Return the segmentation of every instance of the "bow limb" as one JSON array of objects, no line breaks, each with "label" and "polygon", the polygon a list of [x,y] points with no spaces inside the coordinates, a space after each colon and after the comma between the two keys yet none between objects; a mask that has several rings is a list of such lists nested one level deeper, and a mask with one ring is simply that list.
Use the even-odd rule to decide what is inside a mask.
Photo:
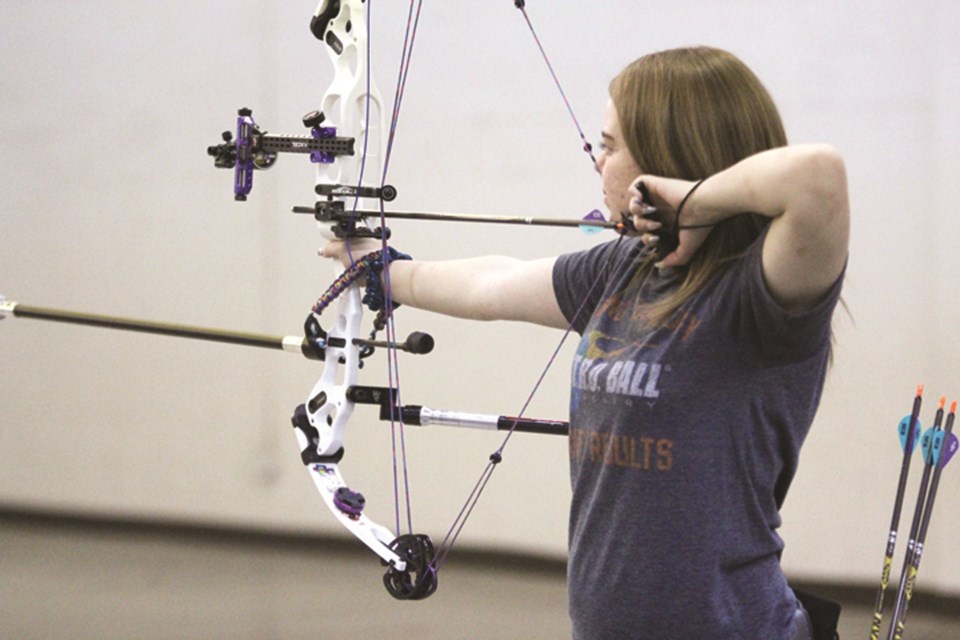
[{"label": "bow limb", "polygon": [[[374,184],[364,174],[379,177],[382,161],[382,135],[384,119],[381,94],[369,73],[368,30],[365,12],[366,2],[359,0],[321,0],[311,24],[311,29],[315,36],[326,44],[325,48],[334,70],[334,77],[322,100],[322,112],[332,125],[355,136],[360,143],[358,155],[339,157],[336,162],[319,162],[317,167],[318,194],[324,185],[360,188]],[[355,210],[359,200],[359,192],[353,204]],[[332,200],[335,193],[327,193],[328,199]],[[327,229],[321,221],[321,230]]]},{"label": "bow limb", "polygon": [[361,494],[350,489],[340,472],[339,463],[344,454],[343,440],[356,403],[349,396],[349,390],[357,384],[361,360],[361,348],[358,341],[362,316],[362,305],[358,285],[352,284],[341,294],[330,332],[323,332],[313,314],[308,320],[307,337],[323,355],[324,370],[305,403],[297,408],[292,420],[302,457],[313,481],[328,508],[342,525],[379,556],[390,568],[391,573],[408,571],[407,561],[394,550],[396,538],[388,529],[370,520],[363,512],[365,500]]},{"label": "bow limb", "polygon": [[390,546],[396,538],[389,530],[371,520],[364,514],[349,514],[345,509],[343,498],[346,485],[336,463],[315,463],[308,466],[312,480],[329,508],[341,524],[369,547],[387,564],[397,571],[405,571],[406,563]]}]

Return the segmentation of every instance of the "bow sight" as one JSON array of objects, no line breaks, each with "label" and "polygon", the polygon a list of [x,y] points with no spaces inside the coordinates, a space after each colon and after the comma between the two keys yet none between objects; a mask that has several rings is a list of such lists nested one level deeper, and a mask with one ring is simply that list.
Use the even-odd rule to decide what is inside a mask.
[{"label": "bow sight", "polygon": [[[309,154],[312,163],[332,164],[338,156],[355,156],[355,137],[336,136],[336,127],[322,126],[326,118],[320,110],[307,113],[302,119],[304,126],[310,129],[310,135],[272,135],[262,131],[253,118],[251,108],[240,108],[238,112],[235,134],[228,130],[222,133],[223,143],[207,147],[207,153],[214,158],[214,164],[216,168],[234,169],[234,198],[239,201],[245,201],[252,189],[254,170],[264,170],[273,166],[279,153],[292,153]],[[394,186],[372,187],[337,184],[317,184],[315,190],[317,195],[326,196],[326,200],[316,203],[317,220],[337,222],[342,234],[334,230],[340,238],[355,235],[372,235],[362,231],[344,228],[344,203],[333,198],[375,198],[385,201],[392,201],[398,195]]]}]

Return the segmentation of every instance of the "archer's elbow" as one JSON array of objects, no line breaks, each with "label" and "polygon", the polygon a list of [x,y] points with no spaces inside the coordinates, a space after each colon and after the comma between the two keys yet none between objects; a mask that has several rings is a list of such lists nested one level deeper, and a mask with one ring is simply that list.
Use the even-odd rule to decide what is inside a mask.
[{"label": "archer's elbow", "polygon": [[812,262],[819,267],[827,265],[830,272],[838,271],[846,259],[849,246],[850,221],[845,164],[841,155],[833,146],[822,144],[794,146],[785,151],[787,160],[784,166],[785,172],[781,177],[789,195],[787,204],[779,223],[781,228],[791,239],[788,244],[799,254],[807,254]]},{"label": "archer's elbow", "polygon": [[805,212],[799,224],[816,237],[820,237],[833,247],[834,252],[845,255],[849,237],[850,215],[846,168],[842,155],[835,147],[825,144],[805,145],[799,160],[802,164],[803,203],[800,208]]},{"label": "archer's elbow", "polygon": [[808,187],[811,195],[820,206],[816,207],[827,215],[846,218],[849,214],[849,204],[846,167],[843,157],[835,147],[825,144],[810,145],[805,159]]}]

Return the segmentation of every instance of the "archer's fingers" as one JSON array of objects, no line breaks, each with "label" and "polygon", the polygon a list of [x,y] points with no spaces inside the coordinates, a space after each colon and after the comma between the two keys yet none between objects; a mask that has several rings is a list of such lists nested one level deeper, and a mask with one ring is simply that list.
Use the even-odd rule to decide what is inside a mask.
[{"label": "archer's fingers", "polygon": [[327,242],[320,250],[321,257],[335,259],[339,259],[344,251],[345,253],[345,242],[339,239],[335,239]]},{"label": "archer's fingers", "polygon": [[662,223],[656,218],[657,212],[655,208],[642,205],[635,211],[634,205],[631,205],[631,220],[637,232],[643,235],[648,235],[656,237],[656,233],[662,228]]},{"label": "archer's fingers", "polygon": [[648,182],[657,180],[652,176],[640,176],[630,187],[631,198],[629,208],[633,223],[637,230],[642,233],[654,233],[662,228],[662,218],[659,207],[654,202],[654,197]]}]

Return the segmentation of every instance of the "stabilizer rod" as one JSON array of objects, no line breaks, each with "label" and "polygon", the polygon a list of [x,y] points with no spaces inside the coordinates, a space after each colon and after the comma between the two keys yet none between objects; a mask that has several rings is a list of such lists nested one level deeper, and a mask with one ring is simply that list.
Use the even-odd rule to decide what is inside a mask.
[{"label": "stabilizer rod", "polygon": [[24,305],[13,301],[7,301],[0,296],[0,318],[8,315],[20,318],[29,318],[89,326],[202,340],[280,350],[299,353],[310,359],[320,360],[315,351],[304,338],[296,336],[278,336],[144,320]]}]

